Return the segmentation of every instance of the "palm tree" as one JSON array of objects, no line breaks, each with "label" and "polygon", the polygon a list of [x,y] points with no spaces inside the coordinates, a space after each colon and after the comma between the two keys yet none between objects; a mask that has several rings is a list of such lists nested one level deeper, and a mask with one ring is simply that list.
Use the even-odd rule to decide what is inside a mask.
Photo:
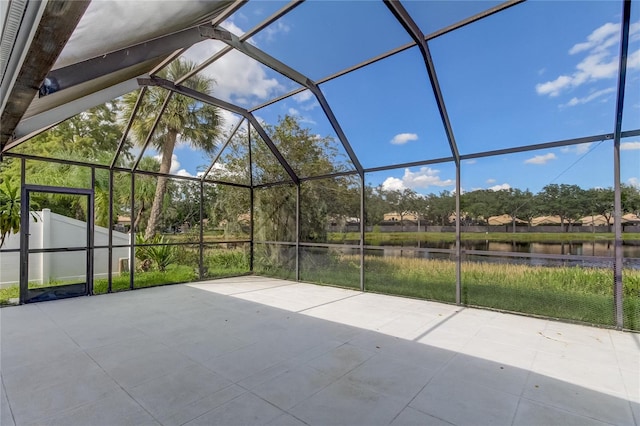
[{"label": "palm tree", "polygon": [[[170,172],[172,157],[178,136],[193,147],[211,153],[217,148],[217,140],[222,130],[222,118],[217,108],[178,94],[173,94],[153,135],[151,141],[161,154],[159,173],[166,174]],[[156,119],[158,112],[169,93],[162,88],[150,87],[139,108],[132,127],[132,135],[138,144],[144,143]],[[167,186],[167,176],[159,176],[145,234],[147,240],[154,236],[158,225]],[[174,82],[195,68],[195,63],[179,59],[174,61],[158,75]],[[182,83],[187,87],[206,94],[211,92],[214,80],[196,75]],[[124,117],[129,118],[137,99],[137,92],[124,96]]]}]

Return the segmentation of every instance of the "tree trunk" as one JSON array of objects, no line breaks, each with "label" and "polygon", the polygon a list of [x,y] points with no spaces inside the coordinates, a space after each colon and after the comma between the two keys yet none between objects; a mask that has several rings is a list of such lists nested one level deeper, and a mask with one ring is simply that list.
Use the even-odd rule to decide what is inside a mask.
[{"label": "tree trunk", "polygon": [[[167,177],[163,176],[158,176],[156,189],[154,199],[150,213],[149,219],[145,233],[145,239],[149,240],[155,235],[161,214],[163,201],[167,185]],[[172,158],[177,136],[177,131],[169,130],[165,142],[162,147],[162,155],[160,169],[160,173],[167,174],[170,172]]]},{"label": "tree trunk", "polygon": [[146,209],[144,202],[143,200],[142,204],[136,216],[135,220],[132,225],[131,232],[137,232],[138,228],[139,225],[142,218],[143,213]]}]

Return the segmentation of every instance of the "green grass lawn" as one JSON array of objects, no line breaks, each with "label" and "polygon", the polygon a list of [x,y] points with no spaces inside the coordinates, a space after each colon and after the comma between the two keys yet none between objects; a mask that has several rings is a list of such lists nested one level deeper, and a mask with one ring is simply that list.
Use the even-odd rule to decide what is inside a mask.
[{"label": "green grass lawn", "polygon": [[[134,275],[134,288],[144,288],[167,284],[191,282],[199,280],[199,272],[197,268],[198,258],[198,250],[182,249],[180,262],[168,266],[164,272],[158,270],[142,271],[136,271]],[[237,249],[206,249],[204,255],[205,272],[204,279],[243,275],[250,272],[248,254],[245,250]],[[113,275],[112,280],[112,292],[126,291],[130,289],[130,274],[126,273],[119,275]],[[17,284],[0,290],[0,305],[10,304],[10,299],[19,299],[19,288]],[[94,279],[94,294],[104,294],[108,292],[108,278]],[[69,284],[65,282],[52,282],[45,285],[31,285],[31,287],[48,287],[58,285]]]}]

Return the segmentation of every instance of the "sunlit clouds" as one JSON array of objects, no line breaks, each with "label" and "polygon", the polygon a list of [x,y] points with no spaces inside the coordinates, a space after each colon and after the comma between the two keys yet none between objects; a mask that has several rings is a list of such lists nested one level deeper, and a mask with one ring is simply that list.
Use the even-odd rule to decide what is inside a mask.
[{"label": "sunlit clouds", "polygon": [[548,154],[539,155],[535,155],[535,156],[524,161],[525,164],[529,164],[542,165],[546,164],[550,161],[558,159],[557,158],[557,156],[553,153],[546,153]]},{"label": "sunlit clouds", "polygon": [[418,140],[418,135],[414,133],[401,133],[396,135],[395,135],[390,142],[391,144],[398,145],[402,145],[407,143],[408,142]]}]

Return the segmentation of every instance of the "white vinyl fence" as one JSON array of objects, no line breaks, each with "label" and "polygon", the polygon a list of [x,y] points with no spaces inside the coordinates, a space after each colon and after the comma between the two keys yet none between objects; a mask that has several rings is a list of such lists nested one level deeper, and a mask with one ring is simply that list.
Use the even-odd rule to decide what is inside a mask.
[{"label": "white vinyl fence", "polygon": [[[33,212],[29,227],[31,249],[86,247],[87,226],[85,222],[54,213],[47,209],[41,211]],[[77,280],[83,282],[86,276],[86,251],[71,252],[41,253],[31,254],[29,258],[29,281],[44,284],[48,283],[53,280],[60,281]],[[19,251],[10,253],[0,253],[0,288],[8,287],[19,283]],[[106,278],[108,273],[108,249],[94,249],[94,279]],[[114,275],[119,275],[120,258],[129,259],[129,247],[118,247],[113,249],[112,270]],[[108,228],[94,226],[94,246],[106,246],[108,242]],[[2,249],[20,249],[20,234],[9,234]],[[113,231],[113,245],[129,245],[129,234]]]}]

